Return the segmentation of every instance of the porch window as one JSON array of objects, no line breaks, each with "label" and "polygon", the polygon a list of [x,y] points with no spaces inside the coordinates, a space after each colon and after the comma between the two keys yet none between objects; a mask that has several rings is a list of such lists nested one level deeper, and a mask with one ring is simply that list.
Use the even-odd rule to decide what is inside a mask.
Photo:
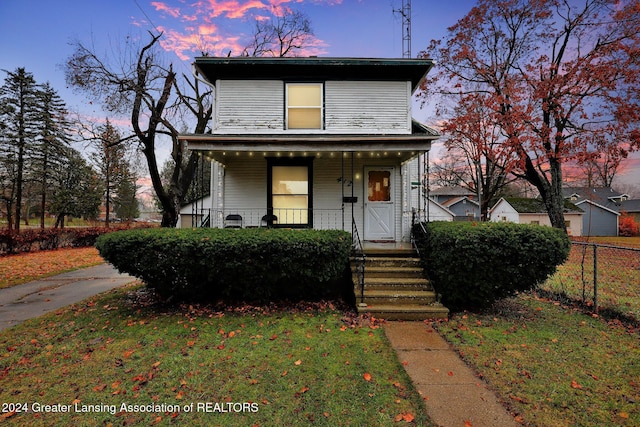
[{"label": "porch window", "polygon": [[319,83],[291,83],[286,85],[286,129],[322,129],[323,125],[323,115],[322,107],[323,103],[322,96],[322,89],[323,85]]},{"label": "porch window", "polygon": [[269,187],[270,191],[268,205],[270,212],[274,214],[277,218],[277,224],[287,226],[312,226],[309,215],[311,207],[310,202],[311,178],[311,166],[305,162],[302,164],[294,161],[287,164],[280,164],[277,162],[272,162],[269,169]]}]

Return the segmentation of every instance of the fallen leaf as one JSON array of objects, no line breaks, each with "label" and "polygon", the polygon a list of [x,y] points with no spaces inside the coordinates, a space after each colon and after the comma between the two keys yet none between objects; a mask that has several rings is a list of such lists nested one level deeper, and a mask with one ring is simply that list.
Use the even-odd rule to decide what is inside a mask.
[{"label": "fallen leaf", "polygon": [[571,387],[575,389],[582,389],[583,387],[574,380],[572,380],[571,383]]},{"label": "fallen leaf", "polygon": [[410,423],[414,420],[414,416],[410,413],[408,413],[403,415],[403,420],[408,423]]},{"label": "fallen leaf", "polygon": [[465,420],[465,422],[464,427],[472,427],[472,424],[469,420]]},{"label": "fallen leaf", "polygon": [[372,377],[371,378],[371,374],[367,373],[366,372],[363,376],[366,381],[371,381]]},{"label": "fallen leaf", "polygon": [[294,365],[298,366],[301,365],[302,361],[299,359],[295,361],[294,364]]}]

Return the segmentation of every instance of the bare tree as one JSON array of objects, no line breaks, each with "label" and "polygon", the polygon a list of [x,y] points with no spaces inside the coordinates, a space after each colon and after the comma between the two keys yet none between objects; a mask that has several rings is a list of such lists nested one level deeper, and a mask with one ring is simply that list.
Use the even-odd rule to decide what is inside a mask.
[{"label": "bare tree", "polygon": [[243,56],[268,56],[275,57],[296,56],[296,52],[301,50],[307,45],[310,38],[313,34],[309,18],[302,12],[289,9],[285,9],[282,14],[274,14],[273,19],[263,20],[256,20],[253,38],[249,45],[244,49]]},{"label": "bare tree", "polygon": [[[120,113],[129,113],[133,132],[116,143],[122,143],[134,139],[138,141],[145,158],[153,186],[163,210],[162,227],[176,227],[180,206],[192,180],[198,157],[196,153],[188,153],[184,144],[178,140],[180,121],[178,111],[183,108],[190,112],[190,122],[195,133],[204,133],[213,110],[207,96],[212,91],[208,88],[202,92],[199,81],[192,77],[182,76],[191,93],[181,89],[172,65],[163,66],[158,51],[161,34],[150,34],[151,40],[140,48],[127,44],[128,49],[123,56],[112,61],[100,57],[92,50],[79,42],[74,43],[75,51],[66,64],[66,78],[69,85],[89,95],[94,99],[104,104],[109,111]],[[174,167],[168,185],[163,185],[159,171],[157,155],[157,144],[161,136],[169,138],[172,144],[171,156]]]}]

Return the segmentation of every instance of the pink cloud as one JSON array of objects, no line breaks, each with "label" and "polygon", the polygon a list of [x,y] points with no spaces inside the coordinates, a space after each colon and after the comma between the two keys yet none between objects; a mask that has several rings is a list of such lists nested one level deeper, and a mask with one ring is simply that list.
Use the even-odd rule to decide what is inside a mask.
[{"label": "pink cloud", "polygon": [[156,8],[157,11],[159,11],[167,13],[173,17],[177,19],[180,15],[180,9],[176,7],[171,7],[161,2],[151,2],[151,5]]},{"label": "pink cloud", "polygon": [[236,0],[224,0],[220,1],[216,0],[206,0],[208,7],[204,7],[210,17],[216,18],[214,17],[224,16],[231,19],[236,19],[244,17],[251,9],[267,9],[269,6],[260,0],[250,0],[243,3]]},{"label": "pink cloud", "polygon": [[[271,19],[270,15],[279,16],[292,5],[305,2],[322,3],[331,5],[340,4],[342,0],[197,0],[193,3],[183,2],[182,8],[170,6],[161,1],[155,1],[150,4],[161,14],[179,22],[170,26],[168,21],[164,28],[158,28],[165,33],[161,45],[165,50],[173,52],[182,60],[190,60],[195,54],[227,55],[230,50],[232,55],[240,55],[248,43],[248,39],[250,20],[264,20]],[[326,53],[326,43],[314,37],[310,37],[306,44],[307,48],[297,55],[321,55]],[[228,20],[237,21],[241,22],[233,23]],[[233,33],[229,32],[232,26]],[[243,25],[242,29],[237,25]]]},{"label": "pink cloud", "polygon": [[240,38],[236,36],[224,36],[219,33],[214,25],[200,25],[197,32],[183,33],[170,29],[161,29],[165,33],[160,45],[167,51],[173,52],[182,60],[187,61],[192,59],[194,51],[199,54],[206,53],[214,55],[221,55],[225,54],[229,51],[236,52],[241,52],[244,46],[239,42]]}]

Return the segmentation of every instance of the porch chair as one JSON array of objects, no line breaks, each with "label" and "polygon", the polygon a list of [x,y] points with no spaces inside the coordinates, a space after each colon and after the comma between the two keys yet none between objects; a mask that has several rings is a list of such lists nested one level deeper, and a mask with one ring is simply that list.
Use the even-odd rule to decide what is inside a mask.
[{"label": "porch chair", "polygon": [[243,219],[241,215],[237,214],[230,214],[225,217],[225,221],[224,228],[242,228],[243,224]]},{"label": "porch chair", "polygon": [[271,228],[275,222],[276,224],[278,219],[276,215],[270,214],[266,214],[268,215],[264,215],[261,219],[261,228],[263,225],[262,226],[263,222],[267,228]]}]

